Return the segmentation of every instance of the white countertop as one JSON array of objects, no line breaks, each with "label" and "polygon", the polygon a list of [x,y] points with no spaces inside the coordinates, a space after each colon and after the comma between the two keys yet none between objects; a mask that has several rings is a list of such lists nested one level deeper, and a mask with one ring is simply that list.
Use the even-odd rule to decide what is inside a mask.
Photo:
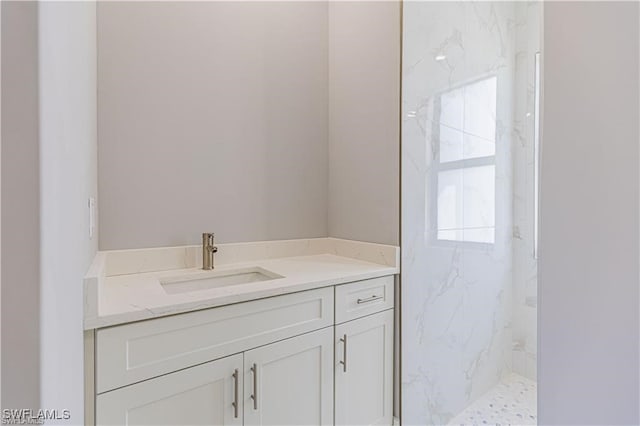
[{"label": "white countertop", "polygon": [[[255,255],[244,258],[238,254],[249,248],[254,252],[256,246],[246,242],[238,251],[238,245],[219,245],[219,250],[235,250],[236,256],[232,260],[246,260],[238,262],[216,265],[215,273],[247,267],[259,267],[284,277],[268,280],[227,286],[189,292],[168,294],[159,281],[164,278],[203,272],[198,266],[154,271],[130,273],[122,267],[122,257],[126,255],[128,259],[140,258],[140,251],[117,251],[118,265],[108,265],[109,252],[99,252],[85,281],[85,329],[92,329],[246,301],[395,274],[399,273],[399,251],[398,247],[333,239],[313,239],[300,254],[291,256],[294,242],[298,248],[301,240],[280,242],[276,252],[287,257],[277,257],[270,242],[268,258],[255,260]],[[199,249],[192,247],[177,250],[192,257]],[[159,253],[159,249],[150,249],[155,257]],[[287,250],[282,250],[283,243],[292,246]],[[141,270],[134,265],[127,265],[135,271]],[[147,264],[149,252],[145,252]],[[163,260],[168,256],[164,250]]]}]

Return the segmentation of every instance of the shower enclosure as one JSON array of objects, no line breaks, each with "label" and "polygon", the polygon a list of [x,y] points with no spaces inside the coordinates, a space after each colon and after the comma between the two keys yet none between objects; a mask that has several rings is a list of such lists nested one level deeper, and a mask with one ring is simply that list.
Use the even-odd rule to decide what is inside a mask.
[{"label": "shower enclosure", "polygon": [[403,4],[402,179],[402,421],[404,425],[429,424],[537,423],[535,402],[537,294],[537,228],[540,76],[541,68],[541,2],[430,2],[410,1]]}]

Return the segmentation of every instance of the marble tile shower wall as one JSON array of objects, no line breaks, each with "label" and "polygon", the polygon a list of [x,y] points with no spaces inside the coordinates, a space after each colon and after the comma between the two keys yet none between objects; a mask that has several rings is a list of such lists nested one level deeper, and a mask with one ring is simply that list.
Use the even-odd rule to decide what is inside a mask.
[{"label": "marble tile shower wall", "polygon": [[402,412],[404,424],[445,424],[472,402],[511,373],[514,353],[535,355],[535,330],[528,329],[526,304],[536,303],[529,296],[536,278],[531,273],[535,259],[525,246],[532,218],[524,212],[534,200],[526,194],[531,183],[520,163],[533,161],[527,134],[532,128],[525,117],[530,98],[518,103],[519,92],[529,93],[529,80],[517,77],[518,62],[528,55],[519,53],[518,33],[526,33],[520,18],[527,15],[527,3],[505,2],[406,2],[404,6],[403,63],[402,181],[403,331]]}]

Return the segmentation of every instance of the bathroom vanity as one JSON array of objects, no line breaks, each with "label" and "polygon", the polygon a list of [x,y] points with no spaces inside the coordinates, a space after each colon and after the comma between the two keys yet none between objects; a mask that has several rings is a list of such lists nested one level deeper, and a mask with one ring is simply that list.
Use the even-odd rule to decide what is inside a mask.
[{"label": "bathroom vanity", "polygon": [[309,240],[220,245],[215,271],[199,270],[197,247],[100,252],[85,281],[86,306],[85,335],[87,422],[102,425],[165,424],[248,425],[311,425],[393,424],[394,344],[394,280],[398,271],[398,251],[396,247],[325,238]]}]

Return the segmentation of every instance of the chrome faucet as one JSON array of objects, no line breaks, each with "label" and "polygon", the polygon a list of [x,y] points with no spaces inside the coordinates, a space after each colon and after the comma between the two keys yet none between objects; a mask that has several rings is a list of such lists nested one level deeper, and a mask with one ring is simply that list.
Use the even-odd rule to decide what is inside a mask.
[{"label": "chrome faucet", "polygon": [[214,269],[214,254],[219,250],[214,244],[214,233],[202,233],[202,242],[203,264],[203,270],[210,270]]}]

